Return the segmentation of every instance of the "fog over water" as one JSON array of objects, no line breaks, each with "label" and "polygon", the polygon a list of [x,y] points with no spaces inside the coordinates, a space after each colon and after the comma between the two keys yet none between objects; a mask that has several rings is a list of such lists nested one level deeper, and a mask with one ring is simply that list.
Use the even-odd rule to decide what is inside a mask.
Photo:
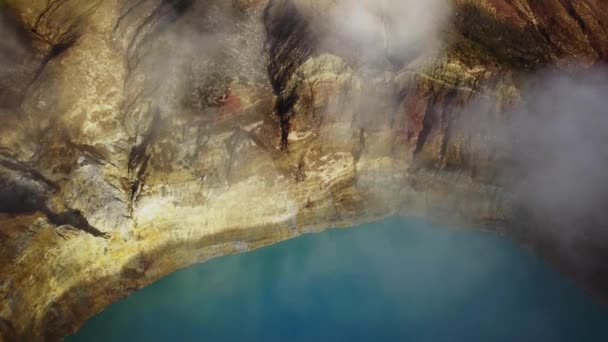
[{"label": "fog over water", "polygon": [[381,340],[422,341],[602,341],[608,340],[608,311],[551,269],[531,253],[492,233],[432,225],[419,220],[394,218],[350,229],[329,231],[306,236],[240,255],[226,256],[177,272],[115,304],[86,324],[82,330],[67,341],[198,340],[221,341],[301,341],[324,340],[362,341]]}]

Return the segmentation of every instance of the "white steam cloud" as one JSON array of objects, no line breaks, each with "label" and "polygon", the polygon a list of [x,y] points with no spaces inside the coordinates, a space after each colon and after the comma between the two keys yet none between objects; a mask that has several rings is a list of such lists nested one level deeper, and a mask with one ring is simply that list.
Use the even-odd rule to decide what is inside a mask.
[{"label": "white steam cloud", "polygon": [[451,6],[447,0],[428,0],[424,1],[410,0],[346,0],[324,1],[293,0],[302,14],[310,20],[315,29],[321,32],[322,38],[321,44],[334,49],[347,45],[355,51],[356,56],[366,60],[375,60],[382,57],[401,59],[408,59],[420,54],[436,53],[440,48],[440,34],[448,22]]},{"label": "white steam cloud", "polygon": [[446,0],[430,0],[426,1],[408,0],[382,0],[378,1],[368,0],[357,1],[353,0],[346,0],[341,2],[332,13],[338,32],[344,35],[354,38],[357,43],[367,46],[373,47],[381,44],[383,50],[389,55],[407,53],[437,44],[441,30],[449,13],[449,6]]},{"label": "white steam cloud", "polygon": [[[471,103],[464,110],[464,117],[475,118],[464,124],[471,136],[485,134],[480,149],[491,158],[497,155],[505,156],[497,181],[502,183],[503,191],[510,196],[515,210],[509,217],[513,222],[511,233],[541,249],[542,253],[557,261],[558,265],[583,277],[601,277],[608,273],[603,261],[607,255],[605,247],[608,240],[608,178],[605,173],[608,166],[608,97],[608,70],[601,66],[587,71],[581,66],[573,71],[552,69],[528,75],[522,84],[519,102],[502,112],[496,112],[496,98],[486,96]],[[586,284],[595,288],[600,283]]]},{"label": "white steam cloud", "polygon": [[512,123],[508,126],[509,134],[513,140],[511,153],[523,178],[514,190],[521,200],[523,205],[544,216],[550,217],[557,221],[552,225],[553,229],[561,227],[556,233],[569,235],[583,233],[582,227],[587,226],[602,227],[607,221],[608,180],[605,171],[608,166],[608,116],[606,110],[608,106],[608,72],[603,68],[589,72],[580,72],[575,75],[553,72],[547,72],[532,78],[530,85],[523,90],[524,106],[508,114],[512,117]]}]

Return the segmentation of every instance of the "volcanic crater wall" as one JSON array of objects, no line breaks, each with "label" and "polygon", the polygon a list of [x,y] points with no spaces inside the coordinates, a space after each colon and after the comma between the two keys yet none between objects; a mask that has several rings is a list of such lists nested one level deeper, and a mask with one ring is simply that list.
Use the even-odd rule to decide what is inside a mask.
[{"label": "volcanic crater wall", "polygon": [[383,1],[215,0],[52,0],[2,1],[0,29],[6,38],[0,44],[0,274],[0,335],[6,340],[57,340],[75,331],[88,318],[116,300],[177,269],[219,255],[241,252],[309,232],[362,222],[396,214],[418,216],[497,230],[528,244],[598,297],[608,294],[605,225],[606,182],[600,170],[607,164],[603,90],[607,88],[601,64],[608,59],[608,8],[603,1],[523,0]]}]

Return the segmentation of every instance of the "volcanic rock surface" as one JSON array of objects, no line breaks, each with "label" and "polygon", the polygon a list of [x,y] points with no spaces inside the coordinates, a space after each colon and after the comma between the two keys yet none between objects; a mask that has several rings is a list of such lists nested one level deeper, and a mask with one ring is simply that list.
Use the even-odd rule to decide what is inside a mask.
[{"label": "volcanic rock surface", "polygon": [[[529,245],[599,298],[608,296],[608,238],[604,237],[606,211],[602,204],[562,217],[527,200],[536,183],[523,184],[521,160],[512,152],[520,148],[533,151],[538,145],[529,130],[523,138],[478,122],[490,122],[503,128],[515,110],[527,106],[526,77],[549,67],[563,74],[578,74],[608,61],[608,4],[602,0],[452,0],[438,19],[438,42],[416,41],[400,46],[399,18],[387,18],[382,32],[361,40],[332,26],[332,18],[348,8],[348,1],[250,0],[7,0],[0,2],[3,39],[0,46],[0,340],[57,340],[76,331],[87,319],[118,299],[178,269],[219,255],[241,252],[306,233],[397,215],[420,216],[458,224],[496,230]],[[550,232],[566,224],[586,233],[573,236],[566,246]],[[597,199],[606,198],[605,185],[597,184]]]}]

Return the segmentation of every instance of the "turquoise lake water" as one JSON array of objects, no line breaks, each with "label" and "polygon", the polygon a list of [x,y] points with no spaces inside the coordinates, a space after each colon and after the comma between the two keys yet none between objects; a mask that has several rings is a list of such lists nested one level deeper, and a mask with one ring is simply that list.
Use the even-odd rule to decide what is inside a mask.
[{"label": "turquoise lake water", "polygon": [[451,229],[412,219],[393,219],[351,229],[326,231],[320,234],[309,235],[243,254],[218,258],[177,272],[111,306],[88,322],[78,333],[66,341],[386,341],[551,341],[608,341],[608,308],[601,306],[528,251],[503,238],[482,231]]}]

